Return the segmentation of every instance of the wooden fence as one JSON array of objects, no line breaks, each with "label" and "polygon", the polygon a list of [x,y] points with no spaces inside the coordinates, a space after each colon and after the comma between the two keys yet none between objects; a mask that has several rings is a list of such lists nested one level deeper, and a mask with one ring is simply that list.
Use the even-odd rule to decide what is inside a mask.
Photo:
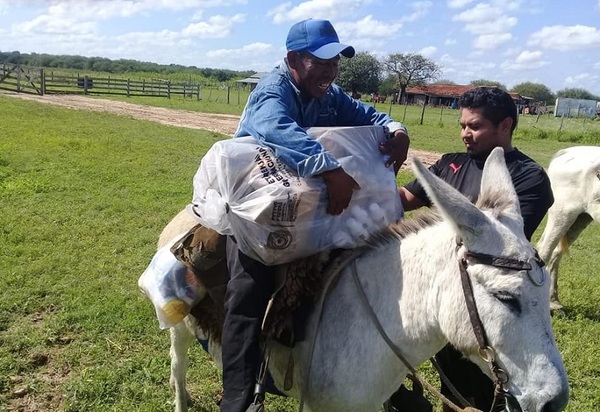
[{"label": "wooden fence", "polygon": [[[0,64],[0,89],[3,90],[42,95],[47,94],[72,94],[164,97],[169,98],[177,96],[199,100],[201,99],[201,91],[209,95],[209,101],[213,90],[218,89],[228,105],[231,101],[231,86],[225,85],[204,85],[194,82],[174,82],[162,79],[128,79],[108,76],[68,75],[56,74],[45,69],[27,68],[17,65]],[[239,89],[237,101],[241,99]]]}]

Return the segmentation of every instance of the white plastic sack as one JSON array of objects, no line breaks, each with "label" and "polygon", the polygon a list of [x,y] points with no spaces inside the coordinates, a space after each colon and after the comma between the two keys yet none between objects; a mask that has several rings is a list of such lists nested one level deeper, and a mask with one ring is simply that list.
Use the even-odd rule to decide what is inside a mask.
[{"label": "white plastic sack", "polygon": [[167,329],[182,321],[190,312],[191,308],[199,299],[199,284],[194,274],[170,252],[171,243],[159,249],[152,259],[149,265],[138,280],[138,288],[149,298],[153,305],[159,322],[160,329]]},{"label": "white plastic sack", "polygon": [[361,245],[372,232],[401,218],[403,213],[393,168],[385,168],[385,156],[381,154],[378,145],[386,139],[385,128],[380,126],[313,128],[308,130],[309,135],[317,139],[340,163],[346,172],[357,181],[361,189],[354,192],[349,207],[342,214],[335,216],[327,214],[328,196],[326,186],[322,178],[300,178],[275,157],[270,149],[257,143],[253,137],[242,137],[218,142],[206,153],[194,178],[194,195],[190,208],[204,225],[226,235],[234,235],[242,252],[268,265],[281,264],[325,250],[339,247],[352,248]]}]

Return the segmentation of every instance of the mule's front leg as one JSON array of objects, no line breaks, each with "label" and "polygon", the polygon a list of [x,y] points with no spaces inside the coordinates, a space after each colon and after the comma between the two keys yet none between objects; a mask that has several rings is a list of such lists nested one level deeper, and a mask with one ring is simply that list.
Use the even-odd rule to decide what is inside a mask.
[{"label": "mule's front leg", "polygon": [[171,347],[170,346],[171,368],[170,383],[175,393],[175,412],[188,412],[188,404],[191,399],[186,388],[186,377],[188,365],[188,349],[195,340],[194,336],[190,332],[187,328],[185,322],[181,322],[170,329]]}]

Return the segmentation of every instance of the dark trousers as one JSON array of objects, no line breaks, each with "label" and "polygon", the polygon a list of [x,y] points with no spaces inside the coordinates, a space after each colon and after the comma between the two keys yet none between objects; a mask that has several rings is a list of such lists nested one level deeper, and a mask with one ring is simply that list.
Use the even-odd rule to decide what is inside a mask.
[{"label": "dark trousers", "polygon": [[230,279],[228,283],[225,299],[225,314],[222,341],[223,387],[224,391],[220,407],[221,412],[245,412],[252,401],[257,372],[262,358],[262,354],[260,346],[260,332],[261,326],[268,302],[273,292],[274,286],[274,269],[254,260],[240,252],[233,238],[229,237],[227,241],[227,260]]},{"label": "dark trousers", "polygon": [[[441,369],[462,396],[473,406],[480,410],[487,411],[491,409],[494,397],[494,390],[492,381],[481,370],[478,366],[463,357],[461,353],[448,344],[434,356]],[[429,412],[433,409],[431,405],[422,394],[409,391],[402,387],[390,397],[390,411],[397,412]],[[442,380],[441,389],[442,394],[459,406],[461,404]],[[450,408],[444,405],[443,412],[452,412]]]},{"label": "dark trousers", "polygon": [[[467,359],[465,359],[461,353],[448,344],[440,351],[435,356],[437,362],[444,373],[460,394],[475,407],[484,411],[490,410],[494,397],[494,389],[492,380],[482,372],[479,367]],[[459,402],[452,394],[449,388],[442,381],[441,390],[443,394],[457,404]],[[444,411],[449,411],[451,410],[444,407]]]}]

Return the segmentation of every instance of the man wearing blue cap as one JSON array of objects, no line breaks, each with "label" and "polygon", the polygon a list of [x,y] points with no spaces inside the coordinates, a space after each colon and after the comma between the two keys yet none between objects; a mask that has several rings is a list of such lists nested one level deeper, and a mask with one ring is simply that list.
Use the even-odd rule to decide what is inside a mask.
[{"label": "man wearing blue cap", "polygon": [[[328,20],[307,19],[291,26],[286,42],[287,52],[285,60],[270,73],[262,78],[250,96],[234,137],[250,135],[273,150],[276,156],[301,177],[319,177],[324,179],[328,192],[328,213],[338,215],[348,206],[354,190],[360,189],[356,181],[344,171],[336,159],[315,140],[309,137],[305,129],[314,126],[347,126],[382,125],[389,129],[391,136],[379,149],[387,156],[386,165],[398,171],[407,156],[409,141],[406,128],[386,114],[377,112],[374,108],[352,98],[333,82],[338,75],[340,55],[350,58],[356,53],[353,47],[340,43],[336,31]],[[261,359],[259,335],[267,304],[273,290],[274,269],[250,258],[239,251],[234,239],[230,237],[227,241],[227,264],[230,278],[225,299],[225,317],[222,337],[223,393],[220,410],[224,412],[244,412],[252,402],[256,375]]]}]

